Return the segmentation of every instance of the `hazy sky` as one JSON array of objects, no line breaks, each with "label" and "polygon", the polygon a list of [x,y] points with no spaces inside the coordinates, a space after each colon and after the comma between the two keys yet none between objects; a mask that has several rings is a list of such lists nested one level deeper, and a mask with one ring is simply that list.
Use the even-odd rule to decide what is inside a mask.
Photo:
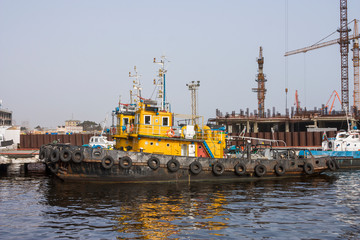
[{"label": "hazy sky", "polygon": [[[207,118],[215,116],[216,107],[224,113],[248,108],[257,110],[257,95],[250,90],[256,86],[258,47],[263,46],[265,59],[264,72],[268,81],[265,108],[274,107],[283,114],[285,106],[285,19],[286,0],[273,1],[263,0],[216,0],[167,1],[149,0],[104,0],[100,1],[82,0],[73,1],[25,0],[0,0],[0,97],[3,101],[3,107],[12,110],[17,124],[28,120],[32,126],[38,125],[52,127],[63,125],[65,120],[71,119],[101,121],[117,106],[119,95],[127,101],[132,83],[127,75],[135,65],[142,76],[143,96],[150,97],[154,89],[153,82],[158,66],[152,63],[153,58],[165,54],[171,62],[168,67],[167,82],[168,99],[175,113],[191,114],[190,93],[185,85],[191,81],[200,81],[199,102],[199,113]],[[340,49],[338,44],[303,54],[288,57],[288,107],[294,106],[295,89],[299,91],[300,105],[311,109],[326,103],[333,90],[340,92]],[[339,26],[339,0],[288,0],[288,50],[309,46],[336,30]],[[348,21],[360,17],[360,1],[348,0]],[[349,65],[350,102],[352,106],[353,77],[352,56]],[[340,37],[337,33],[327,40]],[[341,108],[337,102],[336,109]]]}]

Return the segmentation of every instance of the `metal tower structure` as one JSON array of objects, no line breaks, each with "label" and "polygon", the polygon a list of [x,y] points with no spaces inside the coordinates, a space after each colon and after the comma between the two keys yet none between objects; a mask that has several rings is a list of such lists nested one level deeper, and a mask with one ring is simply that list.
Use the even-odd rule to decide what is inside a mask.
[{"label": "metal tower structure", "polygon": [[349,42],[349,38],[348,34],[349,32],[347,18],[347,0],[340,0],[340,27],[338,31],[339,31],[340,35],[340,40],[341,66],[341,89],[342,107],[343,111],[349,112],[349,97],[348,70],[348,60]]},{"label": "metal tower structure", "polygon": [[159,64],[161,67],[159,68],[157,78],[158,76],[158,81],[156,82],[155,78],[154,80],[154,84],[156,84],[159,88],[157,98],[161,100],[161,110],[168,110],[168,105],[166,102],[166,75],[167,71],[165,67],[165,63],[166,61],[169,62],[164,55],[162,57],[161,55],[161,59],[158,63],[156,60],[156,58],[154,58],[153,63]]},{"label": "metal tower structure", "polygon": [[[352,48],[353,53],[353,57],[354,77],[354,106],[358,112],[360,109],[360,89],[359,70],[359,43],[358,39],[355,38],[353,41],[353,50]],[[357,36],[359,35],[358,26],[358,20],[355,19],[354,22],[354,35]]]},{"label": "metal tower structure", "polygon": [[131,89],[130,94],[130,102],[131,104],[136,103],[139,99],[137,98],[141,97],[141,89],[142,91],[140,80],[141,75],[139,75],[137,71],[136,66],[134,66],[134,73],[133,75],[130,71],[129,73],[129,77],[133,79],[133,85],[134,93]]},{"label": "metal tower structure", "polygon": [[192,118],[192,125],[196,125],[197,123],[197,103],[197,90],[198,90],[200,85],[200,81],[195,82],[195,81],[190,82],[192,83],[186,84],[186,85],[191,92],[191,100]]},{"label": "metal tower structure", "polygon": [[263,66],[264,62],[263,51],[262,47],[260,46],[259,54],[259,58],[257,59],[258,65],[258,71],[257,78],[255,81],[258,83],[258,87],[252,89],[253,92],[257,92],[258,104],[258,116],[261,117],[265,117],[265,113],[264,109],[266,89],[265,86],[265,82],[267,81],[263,72]]}]

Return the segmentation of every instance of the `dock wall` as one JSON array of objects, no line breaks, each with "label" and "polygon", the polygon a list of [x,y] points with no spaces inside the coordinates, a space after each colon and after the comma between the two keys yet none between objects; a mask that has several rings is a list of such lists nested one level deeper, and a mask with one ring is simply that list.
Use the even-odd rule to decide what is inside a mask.
[{"label": "dock wall", "polygon": [[[91,137],[95,135],[91,134],[82,134],[60,135],[56,135],[34,134],[28,134],[26,135],[21,135],[20,138],[20,143],[19,147],[22,149],[33,149],[38,148],[42,145],[51,143],[55,141],[59,143],[68,143],[72,145],[80,145],[88,144]],[[111,136],[109,135],[107,136],[108,140],[112,140]]]},{"label": "dock wall", "polygon": [[[268,139],[283,140],[286,144],[286,146],[303,147],[321,147],[322,137],[323,133],[321,132],[259,132],[257,133],[246,133],[245,136],[248,137]],[[91,136],[94,136],[91,134],[82,134],[60,135],[45,135],[30,134],[26,135],[21,135],[20,140],[20,148],[25,149],[34,149],[38,148],[42,145],[52,143],[53,141],[57,141],[61,143],[68,143],[72,145],[81,145],[88,144]],[[241,145],[243,142],[243,140],[235,140],[230,142],[231,145]],[[327,132],[327,137],[334,137],[337,132]],[[252,140],[252,145],[260,142]],[[234,133],[228,135],[232,136],[237,136],[239,135]],[[108,140],[112,140],[111,136],[107,135]],[[284,146],[284,143],[279,143],[279,146]]]},{"label": "dock wall", "polygon": [[[286,144],[286,146],[301,147],[320,147],[323,140],[323,132],[273,132],[275,133],[269,132],[260,132],[256,133],[245,133],[245,137],[259,138],[264,139],[271,139],[284,141]],[[244,140],[235,140],[230,142],[231,145],[242,145]],[[335,137],[336,133],[335,131],[327,132],[327,138]],[[252,140],[252,144],[257,144],[263,141]],[[284,146],[285,144],[279,141],[279,146]],[[238,136],[238,134],[231,133],[230,136]]]}]

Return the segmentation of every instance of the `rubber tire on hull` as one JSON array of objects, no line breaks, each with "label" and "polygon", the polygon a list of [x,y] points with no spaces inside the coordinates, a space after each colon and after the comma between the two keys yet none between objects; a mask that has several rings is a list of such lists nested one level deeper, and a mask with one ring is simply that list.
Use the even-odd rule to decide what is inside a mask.
[{"label": "rubber tire on hull", "polygon": [[57,173],[59,169],[59,165],[58,163],[50,162],[48,165],[48,167],[52,173],[56,174]]},{"label": "rubber tire on hull", "polygon": [[110,169],[114,164],[114,159],[110,156],[106,156],[102,159],[101,163],[102,167],[106,169]]},{"label": "rubber tire on hull", "polygon": [[59,149],[53,149],[51,152],[50,157],[50,161],[54,163],[58,162],[59,160]]},{"label": "rubber tire on hull", "polygon": [[102,149],[98,149],[94,148],[93,151],[92,156],[93,154],[93,157],[97,158],[101,156],[102,152]]},{"label": "rubber tire on hull", "polygon": [[191,173],[195,174],[195,175],[199,174],[202,170],[202,166],[200,162],[196,161],[195,161],[191,163],[189,167]]},{"label": "rubber tire on hull", "polygon": [[254,171],[256,175],[256,176],[261,177],[265,175],[267,171],[265,166],[262,164],[260,164],[256,166],[254,170]]},{"label": "rubber tire on hull", "polygon": [[152,169],[155,170],[159,168],[160,166],[160,160],[156,157],[151,157],[147,162],[148,166]]},{"label": "rubber tire on hull", "polygon": [[60,151],[60,160],[63,162],[69,162],[71,160],[72,156],[72,152],[68,149],[64,149]]},{"label": "rubber tire on hull", "polygon": [[41,148],[39,154],[39,158],[40,160],[44,160],[46,157],[46,152],[44,148]]},{"label": "rubber tire on hull", "polygon": [[336,170],[336,165],[334,160],[331,159],[326,162],[326,163],[329,169],[329,170],[334,171]]},{"label": "rubber tire on hull", "polygon": [[303,169],[304,167],[304,172],[309,175],[313,173],[314,172],[314,168],[312,164],[310,163],[305,163]]},{"label": "rubber tire on hull", "polygon": [[84,155],[82,150],[75,150],[74,152],[73,150],[72,157],[72,161],[75,163],[81,163],[84,158]]},{"label": "rubber tire on hull", "polygon": [[276,164],[274,168],[275,172],[278,176],[280,176],[284,175],[286,171],[284,165],[280,163]]},{"label": "rubber tire on hull", "polygon": [[215,175],[218,176],[222,175],[224,173],[225,169],[224,165],[222,163],[218,162],[216,163],[212,166],[212,170]]},{"label": "rubber tire on hull", "polygon": [[132,165],[132,159],[130,157],[126,156],[119,159],[119,166],[123,169],[129,169]]},{"label": "rubber tire on hull", "polygon": [[180,165],[179,161],[175,159],[172,159],[168,161],[167,166],[168,170],[171,172],[175,172],[179,170],[180,166]]},{"label": "rubber tire on hull", "polygon": [[235,172],[238,176],[242,176],[243,175],[246,173],[246,165],[243,163],[237,163],[234,168]]}]

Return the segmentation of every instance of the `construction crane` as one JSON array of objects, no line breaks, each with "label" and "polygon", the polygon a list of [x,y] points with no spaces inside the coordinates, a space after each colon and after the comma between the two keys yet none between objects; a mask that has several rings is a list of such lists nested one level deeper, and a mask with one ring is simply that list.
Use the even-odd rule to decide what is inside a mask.
[{"label": "construction crane", "polygon": [[296,110],[296,114],[298,114],[299,113],[301,109],[300,108],[300,102],[298,98],[298,92],[296,89],[295,94],[295,100]]},{"label": "construction crane", "polygon": [[263,72],[263,66],[264,62],[263,51],[262,47],[260,46],[259,54],[259,58],[257,59],[258,65],[258,70],[257,79],[254,81],[258,82],[258,87],[252,89],[253,92],[257,92],[258,98],[258,116],[263,118],[264,117],[264,107],[266,90],[265,86],[265,82],[267,81]]},{"label": "construction crane", "polygon": [[[358,40],[359,36],[357,28],[357,21],[354,20],[354,25],[355,33],[350,36],[348,34],[349,30],[347,20],[347,0],[340,0],[340,28],[337,30],[340,34],[340,38],[330,41],[312,45],[312,46],[299,49],[291,51],[285,53],[285,57],[299,53],[305,53],[308,51],[332,45],[338,43],[340,44],[341,62],[341,87],[342,109],[348,112],[349,108],[348,80],[348,48],[349,40]],[[357,87],[357,90],[354,89],[354,98],[359,100],[357,103],[358,105],[354,104],[358,109],[360,104],[359,76],[357,79],[357,83],[354,77],[354,88]],[[359,73],[359,64],[355,66],[354,62],[354,76]],[[354,57],[352,61],[357,61]],[[354,53],[356,55],[356,49]],[[358,52],[358,47],[357,48],[357,54]]]},{"label": "construction crane", "polygon": [[[353,50],[352,48],[353,54],[353,58],[354,78],[354,97],[353,95],[354,101],[354,106],[356,110],[356,113],[360,108],[360,89],[359,70],[359,43],[358,38],[355,38],[353,41]],[[355,36],[359,36],[358,27],[358,20],[355,19],[354,22],[354,34]]]},{"label": "construction crane", "polygon": [[331,95],[324,108],[324,109],[327,108],[328,108],[329,103],[333,97],[333,100],[331,106],[329,110],[329,114],[331,114],[336,98],[337,98],[341,106],[341,101],[339,95],[336,90],[334,90]]}]

